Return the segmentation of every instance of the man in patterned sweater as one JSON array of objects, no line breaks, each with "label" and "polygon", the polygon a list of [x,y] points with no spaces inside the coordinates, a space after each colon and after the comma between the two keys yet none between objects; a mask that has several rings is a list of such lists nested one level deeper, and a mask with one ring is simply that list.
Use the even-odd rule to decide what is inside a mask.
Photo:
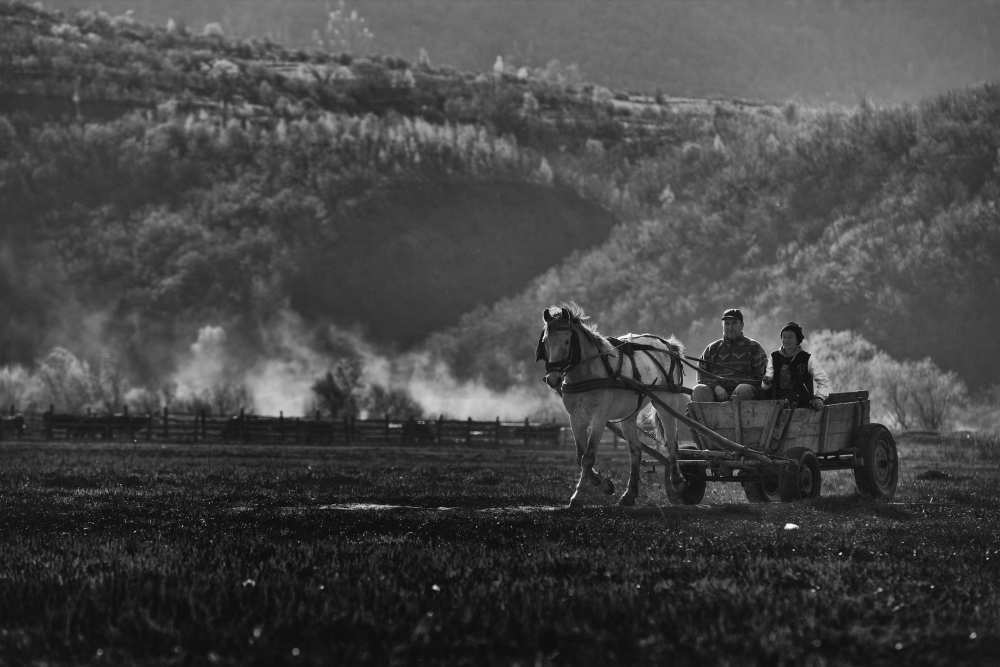
[{"label": "man in patterned sweater", "polygon": [[756,398],[768,364],[768,355],[758,342],[743,335],[744,322],[742,311],[734,308],[725,310],[723,317],[723,338],[715,341],[707,346],[700,361],[699,382],[692,390],[692,400],[701,402],[724,401],[732,398],[743,400]]}]

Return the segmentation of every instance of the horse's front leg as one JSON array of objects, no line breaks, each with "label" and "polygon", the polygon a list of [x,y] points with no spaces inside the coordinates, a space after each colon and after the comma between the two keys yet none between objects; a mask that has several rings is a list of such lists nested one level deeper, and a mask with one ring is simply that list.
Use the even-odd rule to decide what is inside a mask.
[{"label": "horse's front leg", "polygon": [[585,504],[588,497],[602,503],[607,502],[609,496],[614,493],[614,485],[610,479],[602,477],[594,468],[596,460],[597,451],[605,426],[602,410],[602,417],[572,422],[572,427],[577,447],[578,461],[580,473],[576,487],[570,501],[570,506],[579,506]]}]

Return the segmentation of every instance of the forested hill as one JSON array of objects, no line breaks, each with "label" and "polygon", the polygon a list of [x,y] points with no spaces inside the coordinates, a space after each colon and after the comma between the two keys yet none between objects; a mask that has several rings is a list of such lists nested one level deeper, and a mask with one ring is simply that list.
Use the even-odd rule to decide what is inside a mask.
[{"label": "forested hill", "polygon": [[488,349],[510,336],[526,341],[522,356],[540,327],[541,305],[574,298],[594,314],[604,332],[645,331],[675,333],[696,350],[720,334],[718,316],[727,305],[743,306],[749,314],[747,333],[774,346],[780,325],[793,318],[810,329],[853,330],[899,359],[932,358],[940,367],[958,372],[974,389],[997,384],[1000,373],[995,333],[1000,321],[1000,219],[1000,86],[992,84],[931,98],[914,107],[877,109],[866,105],[851,114],[822,113],[809,118],[797,117],[789,107],[785,117],[750,123],[748,116],[718,112],[714,121],[721,140],[707,146],[691,143],[669,146],[635,163],[626,180],[630,191],[659,187],[666,191],[661,210],[615,230],[608,243],[540,277],[528,291],[465,317],[456,330],[437,336],[437,348],[489,371],[498,383],[528,379],[536,368],[529,360],[510,371],[504,355]]},{"label": "forested hill", "polygon": [[[975,388],[996,383],[1000,366],[996,358],[1000,295],[1000,87],[993,84],[932,98],[915,107],[878,109],[865,106],[851,114],[823,113],[809,119],[787,117],[763,124],[749,124],[745,116],[717,113],[716,126],[723,140],[713,146],[675,145],[637,163],[628,180],[633,187],[655,183],[670,190],[661,210],[637,224],[618,227],[607,244],[543,276],[525,293],[465,318],[455,331],[440,337],[442,350],[453,350],[457,359],[468,358],[485,339],[500,342],[491,322],[506,336],[516,321],[525,340],[540,327],[540,305],[571,298],[587,305],[608,333],[629,330],[672,332],[700,347],[719,334],[718,314],[728,305],[741,305],[749,310],[748,333],[773,344],[779,324],[794,318],[810,329],[854,330],[899,359],[933,358],[942,368],[955,370]],[[503,361],[485,353],[478,364],[502,376]],[[519,368],[530,374],[530,362]]]},{"label": "forested hill", "polygon": [[9,313],[4,324],[0,363],[29,362],[58,344],[88,358],[118,357],[134,383],[161,380],[207,324],[225,328],[236,366],[293,344],[281,338],[288,322],[326,359],[341,352],[326,333],[333,324],[394,348],[430,349],[463,378],[482,378],[495,387],[522,386],[538,374],[532,358],[543,306],[572,298],[582,304],[608,333],[643,330],[676,334],[696,349],[718,333],[718,313],[729,304],[747,308],[749,333],[771,342],[780,323],[794,317],[811,331],[853,329],[898,358],[930,357],[976,386],[993,384],[1000,368],[993,334],[1000,322],[1000,226],[997,215],[1000,88],[990,84],[930,97],[918,105],[842,111],[626,94],[577,81],[560,67],[468,73],[392,58],[296,50],[259,40],[238,40],[91,11],[62,15],[13,2],[0,5],[0,189],[4,242],[0,263],[0,297]]}]

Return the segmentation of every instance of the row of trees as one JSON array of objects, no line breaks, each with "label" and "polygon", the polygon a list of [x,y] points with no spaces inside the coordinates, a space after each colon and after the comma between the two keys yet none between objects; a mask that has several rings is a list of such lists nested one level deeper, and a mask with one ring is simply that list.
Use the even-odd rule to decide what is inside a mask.
[{"label": "row of trees", "polygon": [[[872,419],[898,430],[943,430],[953,427],[958,420],[973,419],[981,425],[1000,426],[989,424],[987,413],[980,416],[966,414],[970,394],[965,384],[956,373],[943,371],[929,358],[911,361],[902,361],[895,359],[855,332],[836,332],[822,331],[810,336],[809,348],[829,375],[836,391],[868,389],[872,403]],[[986,401],[976,401],[984,408]]]}]

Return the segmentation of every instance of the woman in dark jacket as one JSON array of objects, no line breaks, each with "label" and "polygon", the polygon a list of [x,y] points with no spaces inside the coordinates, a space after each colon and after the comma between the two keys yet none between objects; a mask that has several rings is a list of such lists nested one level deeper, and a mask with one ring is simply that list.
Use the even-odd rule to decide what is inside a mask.
[{"label": "woman in dark jacket", "polygon": [[762,386],[766,391],[769,387],[771,397],[788,399],[794,407],[811,407],[815,409],[821,409],[829,392],[830,382],[824,370],[820,367],[811,354],[803,350],[801,346],[804,336],[801,326],[794,322],[789,322],[780,330],[781,348],[771,353],[768,362],[768,366]]}]

